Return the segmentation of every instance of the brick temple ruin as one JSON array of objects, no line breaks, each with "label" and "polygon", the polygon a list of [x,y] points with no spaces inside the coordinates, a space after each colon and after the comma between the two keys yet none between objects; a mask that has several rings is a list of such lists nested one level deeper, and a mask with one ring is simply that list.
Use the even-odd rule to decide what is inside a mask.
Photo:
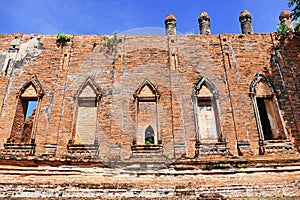
[{"label": "brick temple ruin", "polygon": [[242,34],[210,34],[210,16],[204,12],[198,17],[200,35],[176,35],[176,18],[169,14],[165,20],[166,35],[138,36],[116,34],[112,36],[98,35],[71,35],[69,40],[59,41],[55,35],[17,34],[0,34],[0,65],[1,69],[0,84],[0,198],[106,198],[175,198],[224,199],[254,197],[292,198],[300,197],[300,90],[300,38],[299,27],[292,27],[290,11],[283,11],[278,18],[290,28],[287,34],[273,33],[253,34],[251,13],[244,11],[240,15]]}]

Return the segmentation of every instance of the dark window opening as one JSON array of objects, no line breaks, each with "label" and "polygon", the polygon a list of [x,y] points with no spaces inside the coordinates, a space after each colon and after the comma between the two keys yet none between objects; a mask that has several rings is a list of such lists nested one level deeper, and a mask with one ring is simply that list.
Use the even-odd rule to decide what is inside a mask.
[{"label": "dark window opening", "polygon": [[146,129],[145,132],[145,144],[154,144],[154,130],[151,126],[150,124]]},{"label": "dark window opening", "polygon": [[263,133],[265,141],[266,140],[273,140],[274,138],[272,131],[272,129],[268,115],[267,108],[266,110],[265,100],[269,100],[268,99],[262,98],[257,98],[257,104],[259,112],[260,119]]}]

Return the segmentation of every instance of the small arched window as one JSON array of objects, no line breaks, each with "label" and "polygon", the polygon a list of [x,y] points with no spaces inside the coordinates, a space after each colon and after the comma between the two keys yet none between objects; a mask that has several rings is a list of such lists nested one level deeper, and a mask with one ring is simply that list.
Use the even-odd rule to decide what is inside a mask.
[{"label": "small arched window", "polygon": [[150,124],[146,129],[145,132],[145,144],[154,144],[154,136],[155,138],[154,130]]}]

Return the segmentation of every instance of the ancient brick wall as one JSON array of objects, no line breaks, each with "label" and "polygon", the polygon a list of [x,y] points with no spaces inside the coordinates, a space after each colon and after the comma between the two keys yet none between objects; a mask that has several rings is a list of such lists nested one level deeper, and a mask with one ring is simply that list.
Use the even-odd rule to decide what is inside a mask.
[{"label": "ancient brick wall", "polygon": [[[63,46],[57,45],[55,35],[30,35],[24,34],[0,35],[0,160],[1,170],[0,198],[72,198],[160,198],[221,198],[292,198],[298,196],[299,186],[299,146],[300,108],[299,87],[300,39],[296,34],[289,38],[282,38],[277,33],[241,35],[233,34],[205,35],[133,36],[71,35],[70,41]],[[259,98],[271,103],[265,105],[269,115],[274,118],[280,137],[270,140],[264,138],[263,120],[258,118],[263,112],[257,103]],[[26,103],[31,99],[37,100],[37,105],[33,115],[25,120]],[[205,118],[200,115],[212,112],[216,116],[213,127],[201,124]],[[144,143],[146,131],[154,134],[154,143]],[[210,141],[203,133],[216,136]],[[31,127],[23,128],[29,120]],[[105,169],[109,167],[119,169]]]},{"label": "ancient brick wall", "polygon": [[[78,113],[78,92],[88,79],[92,80],[101,93],[97,107],[97,125],[93,132],[87,134],[95,137],[100,146],[98,156],[104,159],[121,158],[121,160],[130,158],[132,142],[139,135],[143,135],[144,130],[139,130],[138,121],[146,123],[141,127],[155,126],[155,132],[161,139],[164,156],[170,158],[185,155],[192,158],[195,156],[196,136],[195,114],[193,104],[193,90],[199,80],[204,77],[210,82],[215,91],[218,128],[218,133],[232,155],[259,155],[259,135],[252,102],[250,96],[250,85],[257,73],[261,73],[270,80],[273,85],[285,131],[296,150],[299,145],[299,94],[298,90],[299,45],[299,38],[288,39],[284,42],[279,40],[276,34],[235,35],[181,35],[159,36],[135,36],[119,35],[115,38],[98,35],[72,35],[70,41],[64,46],[57,46],[55,35],[1,35],[1,67],[4,61],[12,41],[18,36],[21,46],[37,38],[42,48],[36,47],[9,67],[10,74],[2,73],[0,78],[1,100],[1,133],[0,146],[3,147],[7,139],[13,136],[14,132],[13,122],[18,110],[16,97],[20,90],[34,75],[42,87],[44,94],[41,98],[38,116],[32,137],[35,141],[36,147],[35,155],[47,154],[47,145],[57,146],[55,157],[63,157],[67,155],[67,144],[71,141],[75,142]],[[138,116],[138,100],[134,95],[135,91],[146,81],[153,84],[159,95],[155,103],[146,101],[140,103],[140,116]],[[153,119],[149,121],[137,118],[142,116],[143,105],[149,105]],[[114,45],[108,45],[107,40],[115,40]],[[94,141],[92,137],[85,141]],[[42,52],[35,53],[37,48]]]}]

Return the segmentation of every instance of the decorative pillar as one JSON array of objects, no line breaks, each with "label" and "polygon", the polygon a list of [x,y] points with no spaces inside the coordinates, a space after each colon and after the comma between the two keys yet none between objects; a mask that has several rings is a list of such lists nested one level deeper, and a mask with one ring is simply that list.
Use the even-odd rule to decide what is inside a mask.
[{"label": "decorative pillar", "polygon": [[245,10],[240,13],[239,20],[241,24],[242,33],[245,34],[253,34],[252,23],[252,17],[249,11],[247,10]]},{"label": "decorative pillar", "polygon": [[201,34],[209,35],[211,33],[210,28],[210,17],[209,17],[207,12],[201,12],[200,17],[199,15],[198,21],[199,25],[200,33]]},{"label": "decorative pillar", "polygon": [[174,15],[173,14],[169,14],[169,16],[168,14],[165,20],[165,24],[166,34],[169,35],[176,35],[176,19]]}]

